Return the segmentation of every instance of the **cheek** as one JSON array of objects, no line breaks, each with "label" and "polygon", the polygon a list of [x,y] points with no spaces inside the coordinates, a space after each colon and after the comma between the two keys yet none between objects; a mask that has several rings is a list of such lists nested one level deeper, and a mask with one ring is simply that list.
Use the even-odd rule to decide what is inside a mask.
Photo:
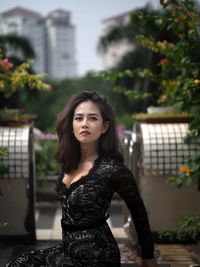
[{"label": "cheek", "polygon": [[73,133],[76,138],[78,138],[79,128],[77,124],[78,123],[73,123],[72,125],[73,129]]},{"label": "cheek", "polygon": [[95,125],[95,131],[97,135],[101,135],[103,131],[103,127],[102,124],[97,124],[99,125]]},{"label": "cheek", "polygon": [[78,127],[78,125],[76,121],[72,121],[74,122],[72,124],[73,130],[76,130]]}]

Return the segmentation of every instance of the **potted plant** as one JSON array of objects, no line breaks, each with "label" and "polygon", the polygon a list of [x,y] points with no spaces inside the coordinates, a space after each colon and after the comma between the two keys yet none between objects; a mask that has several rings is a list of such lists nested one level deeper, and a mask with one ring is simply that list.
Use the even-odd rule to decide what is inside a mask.
[{"label": "potted plant", "polygon": [[33,124],[36,118],[36,115],[28,113],[24,113],[26,112],[22,109],[9,109],[5,108],[5,109],[0,110],[0,126],[17,126],[28,125]]}]

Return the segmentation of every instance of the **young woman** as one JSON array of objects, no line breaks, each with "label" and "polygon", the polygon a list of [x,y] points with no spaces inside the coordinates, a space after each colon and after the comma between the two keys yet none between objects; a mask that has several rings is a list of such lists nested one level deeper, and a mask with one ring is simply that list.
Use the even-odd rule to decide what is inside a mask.
[{"label": "young woman", "polygon": [[83,91],[73,97],[64,110],[57,116],[57,122],[58,148],[56,154],[56,158],[61,166],[61,172],[57,180],[56,186],[56,190],[62,206],[62,217],[61,224],[63,236],[63,243],[57,246],[43,250],[34,251],[24,254],[10,261],[7,266],[50,266],[54,267],[58,266],[89,267],[120,267],[120,253],[116,242],[106,221],[107,217],[107,211],[110,205],[112,197],[115,192],[119,193],[126,203],[130,211],[134,221],[142,254],[142,267],[156,267],[158,266],[154,259],[154,247],[146,211],[142,200],[140,196],[133,176],[130,170],[123,163],[122,155],[117,150],[118,145],[115,129],[115,118],[111,107],[104,97],[92,91]]}]

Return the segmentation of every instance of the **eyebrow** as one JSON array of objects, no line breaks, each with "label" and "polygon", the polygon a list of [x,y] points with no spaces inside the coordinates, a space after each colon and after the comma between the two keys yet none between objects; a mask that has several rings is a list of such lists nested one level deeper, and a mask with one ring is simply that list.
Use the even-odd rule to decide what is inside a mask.
[{"label": "eyebrow", "polygon": [[[91,116],[95,116],[99,117],[100,116],[96,113],[90,113],[87,115]],[[77,113],[73,115],[75,116],[80,115],[78,116],[83,116],[83,113]]]}]

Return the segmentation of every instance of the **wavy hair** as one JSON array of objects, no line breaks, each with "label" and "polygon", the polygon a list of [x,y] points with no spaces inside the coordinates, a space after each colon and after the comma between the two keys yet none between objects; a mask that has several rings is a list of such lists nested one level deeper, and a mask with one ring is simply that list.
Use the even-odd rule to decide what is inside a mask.
[{"label": "wavy hair", "polygon": [[76,139],[73,133],[73,122],[74,112],[77,106],[81,103],[89,100],[96,104],[99,109],[104,122],[108,121],[110,125],[106,132],[102,134],[99,140],[98,146],[98,150],[99,155],[102,155],[117,158],[121,161],[123,161],[123,158],[121,154],[118,150],[118,140],[116,132],[115,127],[116,126],[114,113],[112,108],[104,96],[100,95],[94,91],[82,91],[72,97],[68,104],[64,109],[64,110],[57,115],[56,126],[56,130],[58,137],[58,143],[57,150],[55,156],[56,160],[61,166],[63,171],[69,173],[77,168],[79,162],[81,158],[80,145],[79,141]]}]

